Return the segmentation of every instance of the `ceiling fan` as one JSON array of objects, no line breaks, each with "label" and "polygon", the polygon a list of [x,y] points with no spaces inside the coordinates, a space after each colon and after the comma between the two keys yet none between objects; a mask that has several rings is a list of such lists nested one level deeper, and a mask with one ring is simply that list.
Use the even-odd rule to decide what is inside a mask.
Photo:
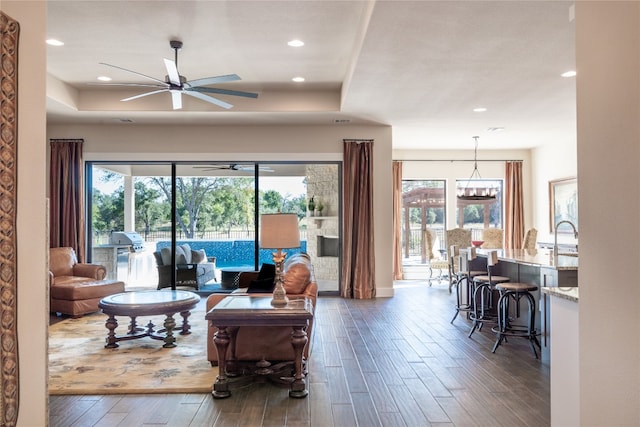
[{"label": "ceiling fan", "polygon": [[249,92],[207,87],[206,86],[219,83],[241,80],[239,76],[234,74],[211,77],[187,81],[186,77],[179,74],[177,66],[178,64],[178,52],[183,46],[182,41],[170,40],[170,46],[175,52],[175,60],[163,58],[167,73],[165,81],[114,65],[106,63],[99,63],[107,66],[138,75],[155,82],[154,84],[124,83],[107,83],[98,85],[128,86],[157,88],[155,90],[130,97],[122,99],[121,101],[130,101],[147,96],[165,92],[170,92],[172,96],[172,104],[174,110],[182,108],[182,93],[216,105],[229,110],[233,105],[207,94],[215,94],[248,97],[249,98],[257,98],[259,94]]},{"label": "ceiling fan", "polygon": [[[234,163],[227,165],[216,165],[198,166],[194,166],[194,169],[202,169],[203,171],[224,170],[240,171],[249,172],[253,172],[255,167],[250,164],[245,165]],[[262,172],[274,172],[274,170],[267,166],[259,166],[258,169]]]}]

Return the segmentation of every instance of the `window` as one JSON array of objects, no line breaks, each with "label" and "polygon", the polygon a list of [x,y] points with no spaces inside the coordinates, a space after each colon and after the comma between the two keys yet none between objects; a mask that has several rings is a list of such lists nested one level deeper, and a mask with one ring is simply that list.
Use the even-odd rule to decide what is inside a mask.
[{"label": "window", "polygon": [[402,230],[403,258],[405,263],[410,264],[414,263],[423,264],[428,261],[423,231],[429,228],[434,230],[437,236],[434,246],[434,250],[446,251],[445,246],[444,231],[446,227],[446,209],[445,180],[403,180],[402,184],[403,188],[403,209]]}]

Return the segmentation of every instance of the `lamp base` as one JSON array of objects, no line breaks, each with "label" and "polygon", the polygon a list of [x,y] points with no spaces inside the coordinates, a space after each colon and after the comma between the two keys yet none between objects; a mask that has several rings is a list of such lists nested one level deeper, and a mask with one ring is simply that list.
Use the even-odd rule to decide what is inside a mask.
[{"label": "lamp base", "polygon": [[273,292],[273,297],[271,303],[272,306],[286,306],[289,301],[286,295],[286,292],[282,284],[281,280],[277,280],[276,285]]}]

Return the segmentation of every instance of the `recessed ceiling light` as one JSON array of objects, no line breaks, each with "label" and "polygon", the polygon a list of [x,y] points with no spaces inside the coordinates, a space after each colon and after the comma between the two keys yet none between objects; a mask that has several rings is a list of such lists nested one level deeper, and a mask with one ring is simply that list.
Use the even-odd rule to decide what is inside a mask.
[{"label": "recessed ceiling light", "polygon": [[476,112],[483,112],[487,111],[487,108],[483,107],[477,107],[479,108],[474,108],[473,111]]},{"label": "recessed ceiling light", "polygon": [[287,44],[292,47],[300,47],[304,46],[304,42],[300,40],[296,39],[289,41]]},{"label": "recessed ceiling light", "polygon": [[561,74],[562,77],[573,77],[577,75],[576,71],[568,71]]},{"label": "recessed ceiling light", "polygon": [[98,79],[96,80],[107,82],[113,80],[109,77],[107,76],[100,76],[96,78]]},{"label": "recessed ceiling light", "polygon": [[306,78],[299,76],[297,77],[292,78],[292,81],[297,82],[304,82]]},{"label": "recessed ceiling light", "polygon": [[55,46],[63,46],[64,44],[65,43],[61,41],[56,39],[47,39],[46,42],[48,45]]}]

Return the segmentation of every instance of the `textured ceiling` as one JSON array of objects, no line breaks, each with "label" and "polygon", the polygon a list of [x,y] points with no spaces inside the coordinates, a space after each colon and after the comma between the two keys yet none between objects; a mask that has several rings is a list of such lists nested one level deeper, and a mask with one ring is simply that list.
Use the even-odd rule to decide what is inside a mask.
[{"label": "textured ceiling", "polygon": [[[571,2],[521,1],[182,1],[48,1],[47,36],[65,41],[64,47],[48,47],[48,119],[50,123],[115,123],[124,119],[139,123],[278,125],[315,124],[331,126],[337,120],[350,120],[351,124],[381,124],[393,126],[393,144],[395,149],[472,149],[474,135],[480,136],[480,149],[515,149],[575,141],[575,78],[562,78],[559,74],[575,68],[574,25],[569,18]],[[193,79],[236,73],[242,81],[220,84],[215,87],[259,92],[259,99],[219,96],[235,106],[227,111],[199,100],[185,97],[182,111],[171,110],[171,95],[163,93],[121,103],[120,99],[144,92],[144,88],[108,87],[93,86],[98,75],[108,75],[117,83],[149,83],[141,77],[98,64],[102,61],[164,80],[163,58],[174,59],[174,52],[168,44],[171,39],[182,40],[178,66],[181,75]],[[295,37],[307,43],[301,48],[291,48],[285,43]],[[298,75],[306,77],[305,83],[292,83],[291,78]],[[488,108],[483,114],[471,111],[478,106]],[[487,132],[493,127],[505,127],[503,132]]]}]

